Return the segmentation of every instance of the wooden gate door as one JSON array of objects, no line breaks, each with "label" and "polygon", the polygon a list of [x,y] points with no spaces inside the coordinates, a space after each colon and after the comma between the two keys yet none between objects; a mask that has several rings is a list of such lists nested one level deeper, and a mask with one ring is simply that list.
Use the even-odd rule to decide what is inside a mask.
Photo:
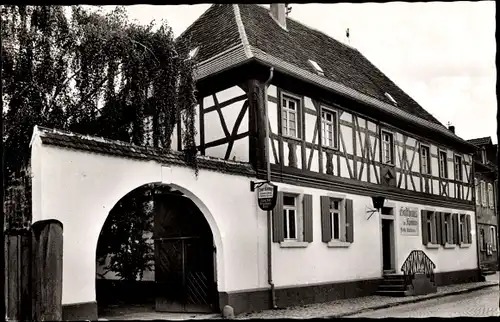
[{"label": "wooden gate door", "polygon": [[210,228],[203,215],[189,199],[181,197],[169,197],[158,200],[158,206],[155,212],[155,278],[157,286],[156,311],[173,312],[213,312],[217,307],[215,303],[217,289],[215,281],[213,239]]}]

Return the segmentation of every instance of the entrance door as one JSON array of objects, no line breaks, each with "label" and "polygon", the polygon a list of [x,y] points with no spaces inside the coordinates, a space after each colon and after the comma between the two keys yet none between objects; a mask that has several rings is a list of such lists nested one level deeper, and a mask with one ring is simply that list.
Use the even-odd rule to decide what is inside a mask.
[{"label": "entrance door", "polygon": [[390,273],[395,271],[393,262],[394,242],[394,232],[393,225],[394,221],[387,219],[382,219],[382,245],[383,267],[384,273]]},{"label": "entrance door", "polygon": [[214,312],[217,289],[215,281],[214,254],[213,239],[210,228],[202,214],[190,199],[174,196],[163,196],[155,199],[155,279],[157,288],[156,305],[156,310],[166,312],[190,312],[205,313]]}]

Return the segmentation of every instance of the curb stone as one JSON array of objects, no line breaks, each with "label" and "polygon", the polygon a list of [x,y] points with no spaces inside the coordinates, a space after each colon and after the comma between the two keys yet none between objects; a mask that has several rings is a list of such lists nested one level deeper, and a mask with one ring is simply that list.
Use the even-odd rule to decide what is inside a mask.
[{"label": "curb stone", "polygon": [[333,318],[337,318],[346,317],[362,313],[384,309],[401,305],[408,304],[416,303],[437,298],[445,297],[449,296],[462,294],[467,293],[478,290],[499,285],[500,284],[496,283],[492,284],[481,285],[447,293],[435,294],[421,298],[411,299],[406,300],[398,302],[390,303],[382,305],[378,305],[371,307],[366,308],[351,312],[331,315],[321,317],[326,319]]}]

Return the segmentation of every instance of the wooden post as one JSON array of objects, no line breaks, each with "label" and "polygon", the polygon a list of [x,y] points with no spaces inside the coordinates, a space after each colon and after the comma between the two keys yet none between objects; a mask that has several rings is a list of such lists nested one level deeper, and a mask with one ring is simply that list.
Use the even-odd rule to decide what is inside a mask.
[{"label": "wooden post", "polygon": [[48,320],[57,321],[62,321],[62,271],[63,265],[62,261],[63,253],[63,230],[62,223],[56,220],[45,220],[34,223],[32,227],[32,268],[31,272],[32,280],[32,289],[33,309],[32,320],[37,321],[44,321]]}]

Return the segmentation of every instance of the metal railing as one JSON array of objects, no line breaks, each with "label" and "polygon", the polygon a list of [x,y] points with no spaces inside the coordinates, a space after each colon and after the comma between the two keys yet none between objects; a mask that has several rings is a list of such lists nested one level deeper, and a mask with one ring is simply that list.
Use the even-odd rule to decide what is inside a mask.
[{"label": "metal railing", "polygon": [[411,285],[411,283],[414,278],[416,273],[423,273],[429,278],[431,282],[435,282],[434,270],[436,266],[428,256],[421,250],[412,250],[400,269],[404,275],[406,286]]}]

